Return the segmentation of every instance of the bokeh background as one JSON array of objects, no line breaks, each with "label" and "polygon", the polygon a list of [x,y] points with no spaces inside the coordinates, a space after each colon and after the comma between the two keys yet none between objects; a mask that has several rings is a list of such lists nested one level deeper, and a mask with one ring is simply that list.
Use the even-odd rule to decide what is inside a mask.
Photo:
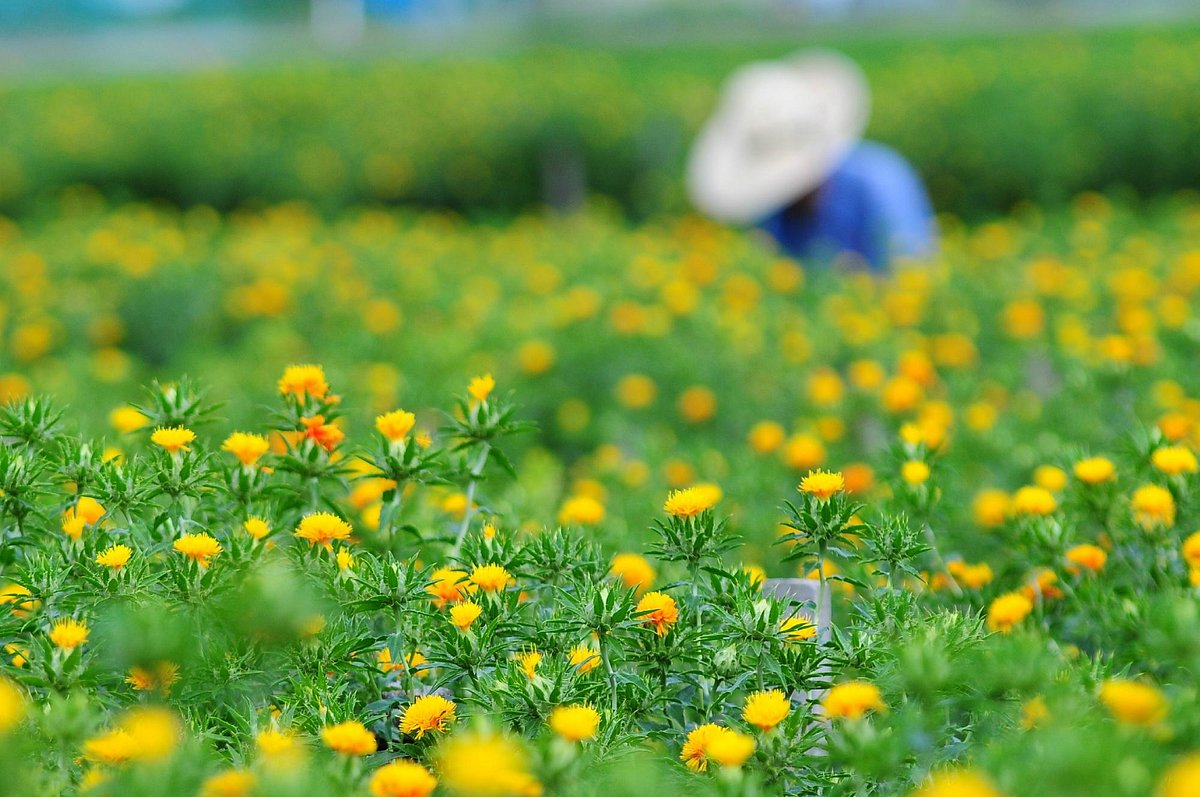
[{"label": "bokeh background", "polygon": [[[962,473],[948,523],[971,523],[972,486],[1017,487],[1080,440],[1101,447],[1115,430],[1171,409],[1195,412],[1196,378],[1177,367],[1194,352],[1200,152],[1200,10],[1187,1],[1015,0],[780,0],[720,3],[421,0],[8,0],[0,19],[0,395],[52,394],[85,433],[120,448],[110,412],[141,397],[140,384],[194,375],[225,405],[217,433],[261,423],[278,374],[289,362],[322,362],[346,400],[348,433],[365,438],[375,414],[400,406],[419,410],[427,427],[469,376],[491,371],[541,429],[519,446],[526,480],[516,504],[530,521],[554,522],[553,507],[578,490],[611,491],[610,522],[645,517],[666,489],[708,479],[722,484],[751,534],[770,542],[778,500],[810,466],[878,463],[903,422],[963,429],[947,462]],[[733,67],[809,46],[837,47],[863,65],[875,95],[869,135],[902,151],[925,178],[942,222],[944,253],[932,270],[881,282],[829,274],[782,259],[759,238],[691,217],[680,180],[688,145]]]}]

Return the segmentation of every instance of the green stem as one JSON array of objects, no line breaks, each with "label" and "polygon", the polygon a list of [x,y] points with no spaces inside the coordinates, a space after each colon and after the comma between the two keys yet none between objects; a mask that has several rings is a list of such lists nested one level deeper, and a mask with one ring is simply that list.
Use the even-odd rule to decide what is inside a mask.
[{"label": "green stem", "polygon": [[486,464],[491,445],[485,442],[482,445],[478,459],[471,468],[469,472],[470,477],[466,493],[466,503],[462,520],[456,536],[455,544],[452,553],[456,556],[460,550],[471,520],[473,501],[479,478]]}]

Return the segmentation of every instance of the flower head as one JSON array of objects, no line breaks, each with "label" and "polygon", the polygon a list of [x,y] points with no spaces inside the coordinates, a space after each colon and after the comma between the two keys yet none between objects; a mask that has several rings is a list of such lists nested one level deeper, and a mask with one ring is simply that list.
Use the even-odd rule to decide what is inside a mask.
[{"label": "flower head", "polygon": [[1101,700],[1116,719],[1125,724],[1143,726],[1157,725],[1165,718],[1168,706],[1166,699],[1162,692],[1152,685],[1133,680],[1119,679],[1111,679],[1103,683],[1098,694]]},{"label": "flower head", "polygon": [[137,691],[144,691],[157,690],[164,695],[168,694],[172,685],[178,680],[179,666],[171,661],[159,661],[152,670],[141,666],[133,666],[124,680]]},{"label": "flower head", "polygon": [[536,797],[542,793],[542,788],[529,770],[528,759],[524,749],[516,739],[492,731],[478,730],[455,735],[443,742],[435,753],[436,768],[444,784],[451,793],[481,797]]},{"label": "flower head", "polygon": [[577,645],[572,648],[569,653],[568,660],[570,665],[577,668],[578,674],[584,674],[593,670],[599,666],[600,662],[600,655],[597,650],[585,645]]},{"label": "flower head", "polygon": [[643,623],[653,627],[658,636],[665,636],[678,619],[678,610],[675,602],[670,596],[660,592],[650,592],[643,596],[636,607],[636,612],[640,615]]},{"label": "flower head", "polygon": [[130,559],[133,551],[127,546],[122,544],[117,544],[110,547],[98,555],[95,560],[99,565],[110,568],[115,571],[118,571],[126,565]]},{"label": "flower head", "polygon": [[158,428],[151,434],[151,442],[161,447],[169,453],[173,455],[178,453],[182,450],[188,450],[188,445],[195,440],[195,433],[183,426],[167,428]]},{"label": "flower head", "polygon": [[902,479],[911,486],[918,486],[925,483],[929,479],[930,473],[930,468],[928,464],[920,460],[910,460],[903,463],[900,473]]},{"label": "flower head", "polygon": [[90,630],[86,623],[72,618],[65,618],[55,622],[50,629],[49,636],[52,643],[61,650],[70,651],[82,644],[89,638]]},{"label": "flower head", "polygon": [[596,498],[590,495],[577,495],[566,498],[558,514],[558,522],[563,525],[575,524],[584,525],[594,525],[600,523],[605,518],[605,509],[603,504]]},{"label": "flower head", "polygon": [[655,570],[647,559],[639,554],[629,553],[623,553],[615,556],[612,561],[610,568],[610,575],[619,578],[624,586],[642,592],[650,587],[656,576]]},{"label": "flower head", "polygon": [[472,571],[470,577],[471,584],[486,592],[498,592],[503,590],[515,580],[503,566],[496,564],[477,565]]},{"label": "flower head", "polygon": [[268,536],[271,532],[270,527],[264,519],[257,517],[251,517],[242,524],[244,530],[256,541],[261,540]]},{"label": "flower head", "polygon": [[552,730],[559,736],[569,741],[576,742],[592,738],[596,735],[600,719],[599,714],[591,706],[580,704],[569,706],[559,706],[552,710],[549,719],[549,724]]},{"label": "flower head", "polygon": [[149,419],[133,406],[121,406],[114,409],[109,415],[109,420],[114,429],[120,433],[125,434],[138,430],[147,424]]},{"label": "flower head", "polygon": [[1012,507],[1014,512],[1019,515],[1026,515],[1045,516],[1054,512],[1057,507],[1057,502],[1052,493],[1042,487],[1027,485],[1017,490],[1012,499]]},{"label": "flower head", "polygon": [[175,541],[173,545],[174,550],[197,562],[202,567],[208,567],[211,558],[222,552],[222,547],[218,541],[207,533],[200,532],[193,534],[185,534]]},{"label": "flower head", "polygon": [[348,539],[352,532],[352,526],[334,514],[324,512],[306,515],[300,522],[295,532],[295,536],[306,540],[312,545],[320,544],[330,549],[332,541]]},{"label": "flower head", "polygon": [[476,401],[481,402],[486,401],[496,385],[494,378],[489,374],[485,374],[471,379],[468,386],[468,394]]},{"label": "flower head", "polygon": [[32,593],[27,587],[14,583],[9,583],[0,589],[0,606],[11,605],[11,610],[14,616],[24,618],[41,606],[40,602],[30,597]]},{"label": "flower head", "polygon": [[229,769],[211,776],[205,780],[201,788],[200,797],[248,797],[257,780],[251,771],[242,769]]},{"label": "flower head", "polygon": [[451,623],[462,632],[467,632],[480,615],[482,611],[481,607],[477,604],[471,601],[462,601],[451,607],[450,614]]},{"label": "flower head", "polygon": [[1167,770],[1158,787],[1157,797],[1192,797],[1200,792],[1200,754],[1194,753],[1181,759]]},{"label": "flower head", "polygon": [[367,730],[363,724],[357,721],[351,720],[323,728],[321,732],[321,738],[325,745],[336,752],[349,756],[365,756],[377,751],[377,743],[374,734]]},{"label": "flower head", "polygon": [[1003,524],[1007,518],[1012,507],[1012,499],[1005,491],[996,489],[985,489],[976,495],[972,506],[974,518],[977,524],[985,528],[993,528]]},{"label": "flower head", "polygon": [[722,734],[729,732],[727,728],[711,723],[698,726],[689,732],[681,751],[680,760],[684,762],[689,769],[698,772],[707,770],[709,748],[714,740]]},{"label": "flower head", "polygon": [[415,734],[417,738],[422,738],[428,732],[444,732],[449,724],[455,720],[456,705],[453,701],[436,694],[430,694],[419,698],[405,710],[400,723],[400,730],[406,734]]},{"label": "flower head", "polygon": [[269,762],[282,764],[299,759],[304,749],[301,742],[294,734],[274,728],[268,728],[258,733],[255,740],[257,748],[261,756]]},{"label": "flower head", "polygon": [[719,490],[713,490],[711,486],[703,485],[698,485],[689,488],[672,492],[664,503],[664,509],[669,515],[679,518],[690,518],[712,508],[720,499],[721,495]]},{"label": "flower head", "polygon": [[533,680],[536,674],[536,669],[541,662],[543,658],[542,654],[536,650],[528,650],[523,652],[514,654],[513,657],[518,663],[522,671],[529,680]]},{"label": "flower head", "polygon": [[815,624],[808,618],[801,616],[795,616],[784,619],[780,624],[780,630],[787,641],[792,643],[814,638],[818,632]]},{"label": "flower head", "polygon": [[1174,524],[1176,509],[1174,499],[1169,490],[1158,485],[1148,484],[1136,489],[1131,500],[1131,505],[1138,523],[1146,527],[1152,527],[1158,525],[1169,527]]},{"label": "flower head", "polygon": [[415,424],[415,417],[413,413],[398,409],[376,417],[375,425],[380,434],[391,443],[398,443],[407,437]]},{"label": "flower head", "polygon": [[434,597],[436,603],[439,607],[466,599],[475,586],[470,583],[467,572],[445,567],[435,570],[430,577],[431,582],[425,590]]},{"label": "flower head", "polygon": [[1167,475],[1178,475],[1188,473],[1195,473],[1200,467],[1195,456],[1192,451],[1182,446],[1167,446],[1155,450],[1151,457],[1151,462],[1155,469]]},{"label": "flower head", "polygon": [[914,793],[912,797],[1004,797],[984,776],[969,770],[960,769],[940,772],[932,775],[926,783]]},{"label": "flower head", "polygon": [[799,487],[800,492],[815,496],[819,500],[824,501],[845,489],[845,482],[843,474],[839,472],[830,472],[815,470],[808,473],[802,480]]},{"label": "flower head", "polygon": [[1077,479],[1087,484],[1092,485],[1100,484],[1112,480],[1115,476],[1115,467],[1112,461],[1104,457],[1097,456],[1084,459],[1074,464],[1073,471]]},{"label": "flower head", "polygon": [[[1200,568],[1200,530],[1188,536],[1184,541],[1182,545],[1181,552],[1184,559],[1191,569],[1195,569]],[[0,602],[2,602],[2,597],[0,597]]]},{"label": "flower head", "polygon": [[726,729],[724,733],[715,734],[708,744],[706,756],[724,767],[740,767],[753,753],[756,747],[755,739],[751,736],[735,731]]},{"label": "flower head", "polygon": [[343,440],[345,436],[341,429],[334,423],[327,423],[324,415],[319,414],[301,418],[300,422],[303,427],[303,438],[312,440],[326,451],[332,451]]},{"label": "flower head", "polygon": [[27,705],[25,694],[16,683],[7,678],[0,676],[0,734],[7,733],[19,724],[25,717]]},{"label": "flower head", "polygon": [[1104,568],[1107,560],[1107,553],[1098,546],[1090,544],[1081,544],[1072,547],[1065,554],[1066,559],[1073,564],[1088,571],[1097,572]]},{"label": "flower head", "polygon": [[306,396],[311,396],[319,399],[325,397],[329,389],[323,368],[318,365],[293,365],[287,367],[278,383],[278,389],[280,393],[285,395],[290,394],[302,399]]},{"label": "flower head", "polygon": [[269,443],[266,437],[256,434],[240,432],[234,432],[227,437],[222,446],[222,450],[232,454],[246,467],[252,467],[269,449]]},{"label": "flower head", "polygon": [[1033,608],[1033,602],[1026,596],[1018,592],[1010,592],[995,598],[989,606],[987,621],[987,626],[990,630],[1005,633],[1010,632],[1013,627],[1025,619]]},{"label": "flower head", "polygon": [[746,699],[743,709],[742,716],[745,721],[765,732],[771,730],[777,725],[788,715],[791,706],[788,698],[780,689],[755,692]]},{"label": "flower head", "polygon": [[826,714],[832,718],[841,718],[858,719],[868,711],[887,711],[879,689],[875,685],[862,681],[852,681],[836,685],[831,688],[822,702]]},{"label": "flower head", "polygon": [[369,783],[369,789],[372,797],[428,797],[437,786],[437,779],[424,767],[412,761],[396,760],[381,767],[372,774]]}]

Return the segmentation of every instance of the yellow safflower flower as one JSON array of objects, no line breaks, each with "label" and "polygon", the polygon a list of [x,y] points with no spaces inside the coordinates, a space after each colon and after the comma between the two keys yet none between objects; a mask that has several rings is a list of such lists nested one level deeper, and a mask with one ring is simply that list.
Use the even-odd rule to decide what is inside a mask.
[{"label": "yellow safflower flower", "polygon": [[1168,475],[1178,475],[1188,473],[1195,473],[1199,468],[1195,454],[1190,450],[1181,446],[1167,446],[1155,450],[1151,456],[1152,465],[1159,471]]},{"label": "yellow safflower flower", "polygon": [[850,681],[832,687],[822,702],[826,715],[832,718],[858,719],[869,711],[884,712],[887,708],[879,689],[872,683],[861,681]]},{"label": "yellow safflower flower", "polygon": [[1169,527],[1174,524],[1176,509],[1174,499],[1169,490],[1158,485],[1148,484],[1137,488],[1131,499],[1131,506],[1138,522],[1145,527],[1160,525]]},{"label": "yellow safflower flower", "polygon": [[64,618],[54,622],[49,632],[49,638],[56,647],[62,650],[69,651],[86,642],[90,634],[90,630],[86,622],[80,621],[73,618]]},{"label": "yellow safflower flower", "polygon": [[270,445],[266,437],[257,434],[240,432],[234,432],[227,437],[222,446],[222,450],[232,454],[246,467],[252,467],[269,449]]},{"label": "yellow safflower flower", "polygon": [[625,587],[641,592],[647,589],[652,585],[656,575],[654,568],[645,557],[634,553],[621,553],[614,557],[610,566],[610,575],[620,579]]},{"label": "yellow safflower flower", "polygon": [[816,470],[808,473],[802,480],[799,486],[800,491],[814,496],[821,501],[825,501],[845,489],[845,480],[842,472],[829,472]]},{"label": "yellow safflower flower", "polygon": [[381,767],[374,772],[369,780],[368,787],[372,797],[429,797],[437,785],[437,779],[424,767],[412,761],[396,760]]},{"label": "yellow safflower flower", "polygon": [[1167,700],[1160,690],[1149,684],[1127,679],[1109,679],[1102,684],[1099,694],[1100,699],[1116,719],[1125,724],[1144,726],[1158,725],[1166,716],[1168,707]]},{"label": "yellow safflower flower", "polygon": [[1115,476],[1115,466],[1112,461],[1104,457],[1099,456],[1082,459],[1073,466],[1074,475],[1081,481],[1091,486],[1112,480]]},{"label": "yellow safflower flower", "polygon": [[1057,507],[1057,502],[1053,495],[1046,488],[1030,485],[1018,489],[1012,499],[1012,510],[1019,515],[1045,516],[1054,512]]},{"label": "yellow safflower flower", "polygon": [[450,611],[450,616],[452,624],[462,632],[467,632],[471,626],[482,612],[481,606],[471,601],[463,601],[454,605]]},{"label": "yellow safflower flower", "polygon": [[133,551],[127,546],[122,544],[117,544],[110,547],[98,555],[95,560],[100,565],[118,571],[126,565],[130,559]]},{"label": "yellow safflower flower", "polygon": [[669,515],[679,518],[690,518],[710,509],[720,500],[720,491],[704,485],[699,485],[670,493],[664,504],[663,508]]},{"label": "yellow safflower flower", "polygon": [[318,365],[293,365],[287,367],[278,383],[278,391],[285,395],[290,394],[302,399],[308,396],[319,399],[324,398],[328,392],[329,388],[323,368]]},{"label": "yellow safflower flower", "polygon": [[765,732],[771,730],[786,718],[791,708],[790,700],[781,690],[766,690],[751,694],[746,700],[743,707],[742,716],[745,721]]},{"label": "yellow safflower flower", "polygon": [[400,723],[400,730],[406,734],[415,734],[416,738],[422,738],[428,732],[444,732],[449,724],[455,721],[456,705],[453,701],[436,694],[430,694],[419,698],[404,710]]},{"label": "yellow safflower flower", "polygon": [[474,567],[470,576],[470,582],[484,592],[500,592],[515,581],[511,574],[502,566],[497,564],[487,564]]},{"label": "yellow safflower flower", "polygon": [[643,596],[636,607],[636,611],[641,617],[643,624],[651,626],[659,636],[665,636],[669,630],[678,620],[678,610],[674,600],[670,596],[660,592],[650,592]]},{"label": "yellow safflower flower", "polygon": [[993,786],[990,781],[983,776],[970,770],[960,769],[934,773],[925,784],[913,793],[912,797],[1003,797],[1002,793]]},{"label": "yellow safflower flower", "polygon": [[375,425],[380,434],[391,443],[397,443],[403,440],[408,436],[415,424],[415,417],[413,413],[398,409],[376,417]]},{"label": "yellow safflower flower", "polygon": [[363,724],[357,721],[351,720],[323,728],[321,732],[321,738],[325,745],[336,752],[349,756],[365,756],[377,751],[377,743],[374,734],[367,730]]},{"label": "yellow safflower flower", "polygon": [[1002,633],[1009,633],[1013,627],[1025,619],[1033,611],[1033,603],[1029,598],[1019,592],[1010,592],[995,598],[989,606],[987,621],[987,626],[990,630]]},{"label": "yellow safflower flower", "polygon": [[549,718],[549,725],[556,734],[569,741],[576,742],[592,738],[596,735],[600,719],[599,714],[591,706],[580,704],[569,706],[560,706],[553,709]]},{"label": "yellow safflower flower", "polygon": [[300,522],[294,534],[296,537],[307,540],[312,545],[321,544],[328,549],[332,547],[331,542],[337,540],[345,540],[352,534],[352,526],[336,515],[326,512],[320,512],[307,515]]},{"label": "yellow safflower flower", "polygon": [[160,427],[151,434],[151,442],[161,447],[169,453],[173,455],[189,449],[188,444],[193,442],[196,438],[194,432],[182,426],[167,428]]},{"label": "yellow safflower flower", "polygon": [[223,549],[219,542],[210,535],[204,532],[190,534],[184,534],[173,543],[174,550],[195,561],[200,567],[205,568],[209,566],[211,558],[221,553]]}]

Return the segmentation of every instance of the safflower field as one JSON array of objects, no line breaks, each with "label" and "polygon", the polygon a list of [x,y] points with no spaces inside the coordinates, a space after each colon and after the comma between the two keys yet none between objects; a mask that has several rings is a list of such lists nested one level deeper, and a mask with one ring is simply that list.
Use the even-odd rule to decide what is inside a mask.
[{"label": "safflower field", "polygon": [[[135,199],[112,191],[60,152],[53,171],[0,222],[0,530],[0,792],[24,795],[650,795],[1200,795],[1200,464],[1200,384],[1193,366],[1200,329],[1200,199],[1171,185],[1147,202],[1054,184],[1074,197],[968,221],[943,215],[939,256],[878,279],[783,259],[755,237],[664,208],[636,223],[603,200],[576,214],[474,219],[452,210],[324,201],[321,183],[227,209],[210,196]],[[817,599],[797,604],[773,591],[783,578],[815,579]],[[53,91],[31,101],[56,125],[63,95]],[[37,151],[32,145],[8,159],[28,178]],[[198,180],[201,169],[165,158]]]}]

